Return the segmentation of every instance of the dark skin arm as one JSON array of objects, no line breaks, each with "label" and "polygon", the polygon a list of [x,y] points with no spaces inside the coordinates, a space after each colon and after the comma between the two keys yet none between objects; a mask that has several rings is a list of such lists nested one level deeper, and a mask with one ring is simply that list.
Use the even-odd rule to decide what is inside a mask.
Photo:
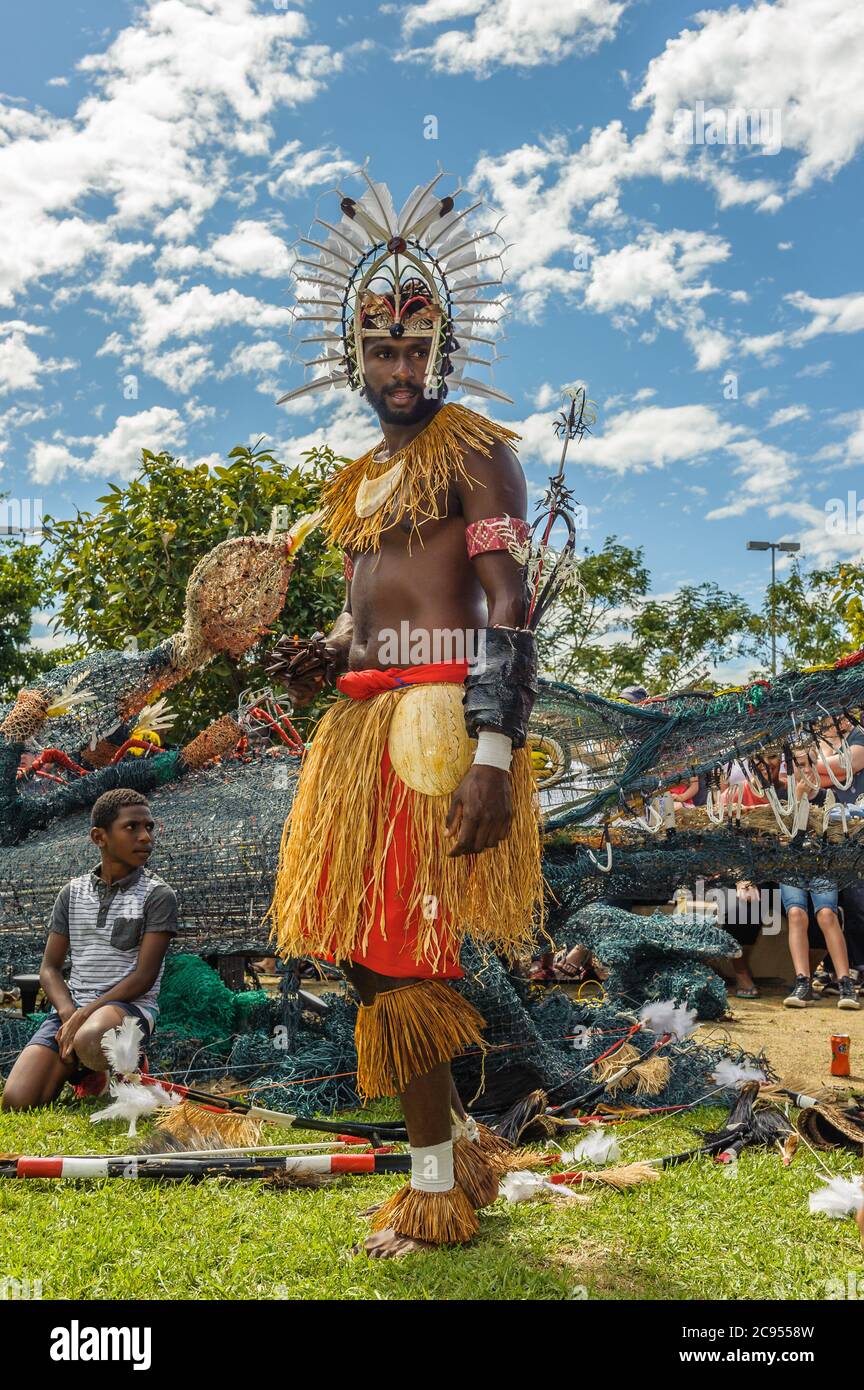
[{"label": "dark skin arm", "polygon": [[[453,794],[444,832],[455,841],[448,856],[455,857],[492,848],[509,836],[512,820],[510,774],[498,768],[482,765],[471,767]],[[521,468],[513,452],[504,444],[495,444],[490,458],[471,452],[466,461],[469,474],[478,481],[476,487],[461,482],[455,487],[467,525],[484,517],[504,515],[525,519],[527,507],[527,488]],[[479,555],[472,562],[485,594],[488,611],[487,627],[519,628],[525,624],[526,610],[523,570],[506,550]]]},{"label": "dark skin arm", "polygon": [[45,995],[64,1023],[75,1013],[75,1005],[62,974],[62,970],[68,951],[68,937],[55,932],[49,932],[40,969],[40,984]]},{"label": "dark skin arm", "polygon": [[[69,1058],[73,1051],[75,1035],[83,1023],[102,1006],[116,1002],[128,1002],[136,999],[147,992],[156,980],[171,938],[171,932],[144,932],[141,940],[135,969],[97,999],[76,1009],[64,981],[63,988],[72,1011],[64,1016],[50,994],[48,996],[58,1009],[64,1022],[56,1035],[61,1058]],[[63,956],[65,960],[67,941],[62,937],[56,938],[51,933],[46,951],[46,960],[52,938],[63,942]]]}]

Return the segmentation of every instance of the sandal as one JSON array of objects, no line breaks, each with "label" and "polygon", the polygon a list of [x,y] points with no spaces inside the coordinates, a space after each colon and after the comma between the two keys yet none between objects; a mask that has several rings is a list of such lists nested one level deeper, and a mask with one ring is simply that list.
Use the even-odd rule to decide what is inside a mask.
[{"label": "sandal", "polygon": [[740,989],[736,989],[735,993],[735,997],[741,999],[756,999],[761,997],[760,991],[755,986],[749,990]]},{"label": "sandal", "polygon": [[552,978],[557,981],[574,983],[586,976],[586,964],[584,960],[578,964],[568,960],[569,951],[565,948],[560,950],[554,955],[552,963]]}]

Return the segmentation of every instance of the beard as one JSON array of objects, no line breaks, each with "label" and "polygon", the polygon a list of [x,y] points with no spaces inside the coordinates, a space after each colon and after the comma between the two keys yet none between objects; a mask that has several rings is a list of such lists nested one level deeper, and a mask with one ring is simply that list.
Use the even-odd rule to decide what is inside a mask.
[{"label": "beard", "polygon": [[392,405],[389,398],[394,388],[386,388],[379,392],[374,391],[367,383],[365,389],[366,398],[379,417],[381,423],[397,425],[412,425],[423,421],[438,409],[440,397],[429,398],[424,395],[422,391],[418,390],[414,401],[401,405]]}]

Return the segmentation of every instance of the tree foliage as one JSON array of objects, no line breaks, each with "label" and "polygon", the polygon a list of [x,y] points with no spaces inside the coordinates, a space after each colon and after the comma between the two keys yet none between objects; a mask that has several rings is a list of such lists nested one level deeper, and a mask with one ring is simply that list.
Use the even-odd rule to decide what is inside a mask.
[{"label": "tree foliage", "polygon": [[[798,668],[802,666],[834,663],[841,655],[863,644],[854,637],[855,614],[860,612],[860,574],[858,604],[856,610],[852,576],[847,574],[845,589],[839,572],[853,570],[858,567],[841,565],[832,569],[805,570],[796,558],[786,579],[775,583],[773,596],[778,670]],[[760,667],[771,672],[772,593],[769,584],[761,611],[753,616],[745,650],[759,660]]]},{"label": "tree foliage", "polygon": [[29,543],[4,540],[0,545],[0,702],[11,700],[20,688],[27,686],[42,672],[64,659],[72,659],[79,654],[77,648],[65,648],[46,651],[30,646],[32,613],[50,601],[50,585],[46,566],[39,547]]}]

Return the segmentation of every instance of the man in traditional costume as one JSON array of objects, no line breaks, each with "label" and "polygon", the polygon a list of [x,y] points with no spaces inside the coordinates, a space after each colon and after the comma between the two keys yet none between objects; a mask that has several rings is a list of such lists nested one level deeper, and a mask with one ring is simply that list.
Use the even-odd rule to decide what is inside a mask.
[{"label": "man in traditional costume", "polygon": [[285,958],[314,954],[339,962],[361,997],[356,1032],[359,1092],[367,1097],[399,1095],[410,1137],[411,1180],[375,1213],[367,1254],[391,1257],[423,1245],[465,1242],[477,1231],[476,1210],[496,1199],[499,1167],[494,1145],[454,1101],[449,1060],[462,1050],[482,1047],[483,1019],[450,982],[460,978],[459,945],[463,931],[511,956],[529,944],[543,911],[538,811],[525,731],[537,687],[534,636],[526,629],[527,589],[518,551],[528,538],[525,478],[511,447],[519,436],[463,406],[445,401],[449,384],[507,401],[501,394],[463,374],[484,338],[482,290],[501,285],[493,272],[500,253],[483,254],[497,233],[470,234],[463,213],[431,185],[415,190],[397,217],[387,187],[368,180],[359,199],[341,195],[341,222],[306,240],[319,254],[298,264],[307,321],[322,323],[324,352],[312,363],[328,370],[287,397],[333,385],[359,389],[379,415],[384,439],[376,448],[336,472],[323,492],[324,529],[345,554],[346,606],[328,637],[278,644],[269,670],[284,681],[296,704],[306,703],[334,678],[341,696],[317,724],[283,837],[270,917],[278,950]]}]

